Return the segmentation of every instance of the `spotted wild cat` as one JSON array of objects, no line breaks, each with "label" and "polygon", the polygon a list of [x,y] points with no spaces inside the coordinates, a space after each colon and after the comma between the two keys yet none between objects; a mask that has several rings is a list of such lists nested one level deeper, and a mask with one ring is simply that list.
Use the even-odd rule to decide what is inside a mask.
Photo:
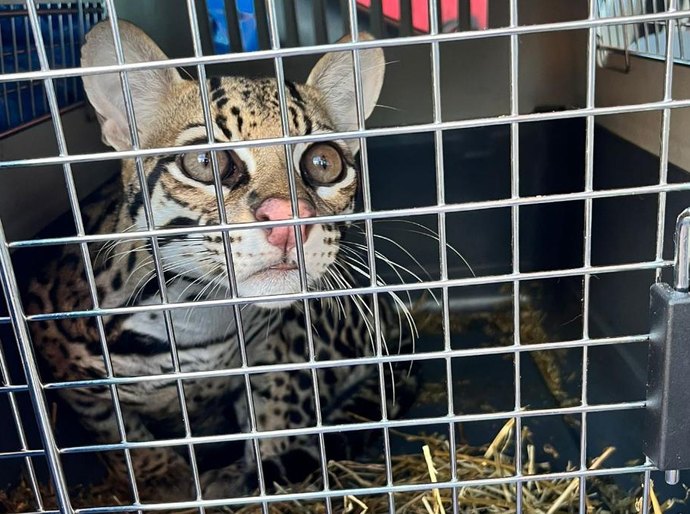
[{"label": "spotted wild cat", "polygon": [[[204,498],[244,494],[256,485],[255,449],[251,440],[236,436],[251,431],[244,377],[239,372],[241,355],[234,310],[229,304],[169,309],[171,334],[162,310],[148,309],[102,318],[106,346],[116,377],[157,376],[152,379],[122,382],[116,388],[128,442],[175,438],[171,445],[131,449],[132,468],[144,500],[193,499],[192,474],[178,392],[183,389],[192,436],[230,435],[240,447],[228,464],[209,468],[203,454],[216,453],[217,438],[195,445]],[[197,81],[182,78],[175,68],[128,72],[141,148],[170,147],[208,142]],[[284,146],[243,146],[216,154],[227,221],[233,223],[287,219],[292,215]],[[210,154],[199,152],[141,158],[155,224],[160,229],[215,225],[219,219]],[[354,209],[359,173],[355,157],[359,149],[358,139],[336,140],[291,146],[300,218],[348,213]],[[357,123],[351,53],[340,52],[323,55],[304,84],[285,82],[291,136],[355,130]],[[238,295],[245,298],[301,291],[293,226],[228,231]],[[282,136],[276,80],[215,76],[207,81],[214,138],[218,143]],[[222,234],[214,232],[157,237],[169,302],[176,303],[230,297]],[[161,304],[150,239],[134,237],[89,246],[100,308]],[[307,362],[311,358],[301,300],[242,304],[241,315],[247,361],[250,366]],[[33,341],[52,381],[89,380],[108,376],[96,318],[76,317],[32,323]],[[354,359],[375,353],[370,299],[345,295],[336,300],[310,300],[315,361]],[[296,370],[268,370],[251,374],[252,400],[258,431],[314,426],[315,403],[311,370]],[[317,371],[320,407],[325,425],[352,422],[352,412],[380,418],[379,369],[373,366],[323,367]],[[134,159],[126,159],[118,179],[99,190],[82,212],[87,233],[120,233],[147,229],[146,206]],[[35,275],[27,293],[29,313],[61,312],[93,308],[79,246],[68,247]],[[300,226],[309,289],[350,287],[340,258],[343,226],[321,223]],[[98,114],[104,142],[117,150],[132,149],[126,108],[118,73],[85,76],[83,80],[88,98]],[[259,449],[268,485],[280,477],[295,479],[316,468],[319,451],[315,436],[259,438]],[[60,392],[98,442],[111,444],[122,441],[110,386],[63,388]],[[380,48],[360,51],[365,117],[372,113],[384,81],[384,57]],[[126,21],[118,23],[126,63],[166,59],[165,54],[139,29]],[[92,28],[82,49],[82,65],[88,67],[117,62],[109,21]],[[383,340],[407,342],[410,337],[392,306],[380,299]],[[128,472],[122,450],[103,453],[113,476],[127,484]],[[336,433],[327,436],[328,459],[346,456],[349,448]],[[398,391],[415,383],[405,372],[396,372]],[[168,336],[173,334],[177,349],[174,360]],[[172,375],[178,367],[185,374],[179,383]],[[394,416],[398,406],[389,401],[388,416]],[[219,371],[209,378],[196,375],[207,370]]]}]

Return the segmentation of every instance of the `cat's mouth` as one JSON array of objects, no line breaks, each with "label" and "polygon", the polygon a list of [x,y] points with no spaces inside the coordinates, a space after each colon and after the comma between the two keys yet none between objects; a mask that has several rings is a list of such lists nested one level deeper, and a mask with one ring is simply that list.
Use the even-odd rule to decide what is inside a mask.
[{"label": "cat's mouth", "polygon": [[269,276],[276,278],[282,275],[298,270],[298,264],[292,260],[283,259],[275,263],[264,267],[258,270],[252,274],[254,277]]},{"label": "cat's mouth", "polygon": [[[247,288],[246,290],[239,292],[241,296],[245,295],[252,296],[270,296],[278,294],[291,294],[300,291],[299,268],[295,261],[281,260],[270,265],[262,267],[250,275],[241,285],[242,289]],[[259,307],[274,308],[281,308],[286,307],[292,303],[292,301],[274,301],[265,303],[260,301],[255,304]]]},{"label": "cat's mouth", "polygon": [[274,264],[264,269],[266,270],[289,271],[295,270],[299,269],[297,263],[293,262],[279,262],[281,263]]}]

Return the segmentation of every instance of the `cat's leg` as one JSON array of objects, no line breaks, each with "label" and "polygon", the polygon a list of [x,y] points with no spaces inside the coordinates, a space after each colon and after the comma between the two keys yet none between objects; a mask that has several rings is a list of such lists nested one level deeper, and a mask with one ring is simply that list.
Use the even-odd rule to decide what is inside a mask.
[{"label": "cat's leg", "polygon": [[[374,431],[341,430],[324,433],[326,455],[322,455],[318,432],[307,434],[299,432],[282,435],[282,431],[316,427],[318,409],[323,426],[345,425],[367,420],[376,421],[382,419],[379,368],[376,364],[342,366],[317,364],[315,374],[309,369],[280,370],[250,375],[256,431],[261,435],[256,442],[248,438],[245,445],[244,469],[246,480],[244,491],[252,491],[258,486],[258,468],[256,462],[256,443],[261,457],[261,469],[266,487],[270,490],[274,483],[300,482],[310,474],[319,470],[322,460],[343,459],[355,457],[368,442]],[[349,301],[343,299],[345,313],[341,316],[321,307],[312,309],[312,339],[314,360],[323,362],[362,357],[373,354],[370,326]],[[250,366],[308,362],[310,353],[306,326],[303,316],[296,308],[283,312],[279,328],[261,341],[253,341],[248,347]],[[388,366],[384,366],[388,418],[393,418],[402,410],[416,388],[414,377],[409,375],[407,362],[394,366],[392,375]],[[250,414],[243,394],[235,403],[237,418],[244,425],[243,432],[250,433]],[[238,481],[238,469],[235,465],[228,473],[226,485],[218,485],[218,490],[240,494],[241,486]],[[397,339],[400,332],[389,329],[388,335]],[[318,391],[318,405],[315,397]]]},{"label": "cat's leg", "polygon": [[[189,465],[183,456],[173,447],[138,447],[129,449],[129,457],[123,449],[107,451],[100,453],[108,470],[108,483],[113,486],[113,490],[120,500],[127,499],[134,501],[131,480],[133,474],[139,499],[143,501],[179,501],[190,500],[194,498],[193,476]],[[81,417],[82,423],[98,442],[108,444],[122,442],[122,437],[115,410],[108,389],[104,388],[96,394],[86,394],[81,390],[73,390],[68,392],[65,398]],[[153,442],[155,438],[139,414],[123,405],[122,414],[126,442]]]}]

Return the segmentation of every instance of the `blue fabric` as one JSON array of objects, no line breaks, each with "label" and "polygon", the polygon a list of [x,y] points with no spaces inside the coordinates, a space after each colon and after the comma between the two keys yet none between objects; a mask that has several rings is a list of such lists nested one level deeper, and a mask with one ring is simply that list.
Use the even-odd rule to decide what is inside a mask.
[{"label": "blue fabric", "polygon": [[[48,113],[48,109],[42,81],[6,82],[0,89],[0,132],[14,128]],[[62,14],[62,25],[58,16],[39,16],[41,30],[51,69],[75,67],[79,66],[80,29],[78,12],[73,14]],[[22,72],[40,69],[38,56],[27,16],[0,17],[0,39],[2,43],[2,65],[4,73]],[[53,80],[60,109],[85,99],[81,79],[69,79]],[[24,9],[24,5],[0,5],[1,11]],[[77,7],[77,3],[63,7]],[[47,8],[47,5],[40,5],[38,9]],[[52,40],[50,36],[52,26]]]},{"label": "blue fabric", "polygon": [[207,0],[208,17],[210,24],[214,50],[216,54],[229,53],[235,51],[239,52],[244,51],[254,51],[259,49],[259,45],[257,29],[256,16],[253,0],[227,0],[230,7],[234,7],[237,13],[240,34],[241,38],[242,48],[236,49],[231,48],[226,13],[226,0],[211,0]]},{"label": "blue fabric", "polygon": [[[25,81],[20,83],[11,82],[0,85],[0,134],[49,113],[42,81]],[[238,17],[242,48],[238,49],[231,48],[225,8],[226,0],[207,0],[208,12],[215,54],[259,50],[256,17],[253,0],[227,0],[228,5],[234,6]],[[79,67],[80,30],[79,13],[61,15],[62,25],[58,15],[39,17],[40,26],[50,65],[54,69]],[[22,72],[40,69],[38,57],[27,18],[27,16],[0,17],[0,40],[2,44],[2,65],[4,73]],[[63,108],[85,99],[82,80],[69,78],[53,80],[59,107]],[[24,4],[11,5],[0,5],[0,11],[23,10]],[[84,26],[86,32],[91,27],[86,16]],[[62,4],[64,8],[78,8],[75,4]],[[47,9],[49,5],[41,4],[38,9]]]}]

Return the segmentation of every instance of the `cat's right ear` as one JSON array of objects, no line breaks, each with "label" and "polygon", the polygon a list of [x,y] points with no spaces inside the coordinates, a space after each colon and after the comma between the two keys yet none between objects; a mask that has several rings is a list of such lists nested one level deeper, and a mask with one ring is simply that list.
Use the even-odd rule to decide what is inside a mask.
[{"label": "cat's right ear", "polygon": [[[352,53],[349,51],[327,53],[319,60],[310,73],[307,84],[317,88],[321,91],[323,104],[339,131],[348,131],[357,129],[358,125]],[[359,52],[364,105],[364,119],[368,118],[374,109],[380,94],[384,78],[385,68],[384,54],[382,48],[370,48]],[[358,140],[351,139],[347,142],[354,154],[358,152],[359,146]],[[374,38],[370,35],[363,32],[359,34],[359,41],[368,41]],[[349,34],[337,42],[341,43],[351,41]]]},{"label": "cat's right ear", "polygon": [[[131,141],[124,97],[122,91],[119,73],[83,76],[85,91],[99,118],[104,142],[118,150],[131,149]],[[132,71],[127,74],[134,106],[135,118],[139,135],[145,134],[159,113],[157,107],[161,98],[168,94],[176,83],[183,80],[175,68],[163,68],[151,70]],[[105,20],[93,27],[86,36],[81,52],[81,67],[88,67],[117,64],[117,60],[113,36],[109,20]],[[118,24],[125,64],[168,59],[166,54],[140,29],[127,21],[119,21]]]}]

